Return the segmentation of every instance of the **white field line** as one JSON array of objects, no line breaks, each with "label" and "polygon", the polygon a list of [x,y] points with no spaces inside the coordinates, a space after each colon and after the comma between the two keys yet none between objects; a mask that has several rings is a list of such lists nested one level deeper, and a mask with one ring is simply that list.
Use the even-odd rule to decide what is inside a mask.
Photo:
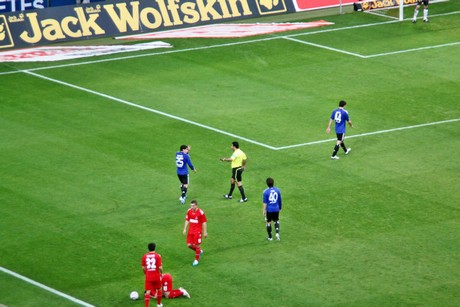
[{"label": "white field line", "polygon": [[[371,132],[354,135],[348,136],[347,134],[346,139],[352,138],[356,138],[366,136],[386,133],[405,130],[417,128],[434,125],[456,122],[460,121],[460,118],[456,118],[458,119],[453,119],[447,120],[428,123],[409,126],[390,129]],[[286,146],[276,147],[275,151],[276,150],[280,150],[293,148],[298,147],[313,145],[328,142],[337,140],[334,137],[333,139],[329,139],[298,144]]]},{"label": "white field line", "polygon": [[[190,124],[225,135],[233,137],[237,139],[246,141],[246,142],[273,150],[281,150],[304,146],[308,146],[318,144],[335,140],[336,139],[329,139],[305,143],[276,147],[241,136],[219,129],[170,114],[121,99],[85,88],[72,84],[51,78],[28,71],[23,72],[42,79],[89,93],[95,95],[111,100],[130,106],[134,107],[153,113]],[[349,136],[346,138],[353,138],[366,136],[410,129],[433,125],[441,124],[460,121],[460,119],[452,119],[450,120],[441,121],[417,125],[384,130]]]},{"label": "white field line", "polygon": [[95,306],[85,302],[66,294],[42,284],[24,276],[7,269],[0,266],[0,271],[2,271],[5,273],[14,277],[22,280],[28,283],[43,289],[54,294],[64,298],[79,305],[87,307],[93,307]]},{"label": "white field line", "polygon": [[[379,25],[397,22],[399,21],[387,21],[385,22],[377,23],[340,28],[323,30],[305,33],[295,34],[287,36],[273,37],[242,42],[238,42],[211,46],[206,46],[195,48],[169,51],[157,53],[128,56],[95,61],[44,67],[26,70],[18,70],[13,73],[26,73],[34,76],[43,79],[96,95],[127,105],[148,111],[157,114],[187,123],[225,135],[249,142],[250,143],[274,150],[281,150],[296,147],[312,145],[327,142],[334,139],[325,140],[280,147],[276,147],[250,139],[225,131],[209,126],[205,125],[180,117],[157,110],[140,105],[121,99],[85,88],[72,84],[34,73],[32,71],[80,65],[127,59],[141,57],[152,56],[171,53],[200,50],[205,49],[223,47],[235,45],[259,42],[282,38],[283,39],[299,36],[309,35],[328,32],[345,30]],[[408,127],[397,128],[388,130],[367,133],[348,137],[349,138],[388,132],[413,128],[455,121],[460,119],[454,119],[441,122],[431,123]],[[460,11],[440,15],[458,14]],[[291,39],[294,41],[298,41],[302,43],[307,43],[299,40]],[[6,73],[0,73],[0,75],[10,73],[14,72],[8,72]],[[317,45],[318,47],[327,48],[324,46]],[[346,51],[337,50],[340,52],[346,53]],[[334,48],[327,47],[333,50]]]},{"label": "white field line", "polygon": [[377,54],[369,55],[363,57],[365,58],[370,58],[384,56],[398,54],[416,51],[431,49],[440,48],[458,45],[460,44],[460,42],[452,42],[454,43],[449,43],[445,44],[437,45],[423,47],[411,49],[402,50],[389,52]]},{"label": "white field line", "polygon": [[[284,39],[288,37],[292,37],[312,35],[325,33],[339,31],[344,31],[352,29],[362,28],[382,25],[399,22],[399,20],[392,20],[388,21],[359,25],[330,29],[324,29],[316,31],[295,34],[283,36],[277,36],[266,38],[250,40],[241,42],[237,42],[222,44],[183,49],[179,50],[170,50],[162,52],[158,52],[141,54],[117,57],[84,62],[72,63],[27,69],[27,71],[37,71],[50,69],[76,66],[123,60],[137,58],[175,53],[189,52],[202,50],[246,44],[256,43],[264,41],[279,39]],[[459,14],[460,11],[451,12],[442,14],[430,15],[430,17],[443,16],[455,14]],[[17,71],[0,72],[0,75],[12,74],[24,72],[26,70],[15,70]]]},{"label": "white field line", "polygon": [[[326,46],[313,43],[301,40],[293,39],[293,37],[303,36],[339,31],[360,28],[365,27],[376,26],[394,23],[399,22],[399,20],[392,20],[388,21],[377,23],[347,27],[343,28],[328,29],[319,31],[303,33],[296,34],[284,36],[279,37],[281,38],[294,41],[302,44],[309,45],[316,47],[333,51],[365,59],[369,58],[385,56],[404,53],[417,51],[438,48],[454,46],[460,44],[460,42],[455,42],[438,45],[427,46],[418,48],[408,49],[383,53],[367,55],[364,55]],[[430,17],[435,16],[444,16],[456,14],[460,14],[460,11],[451,12],[442,14],[430,15]],[[412,18],[407,18],[404,20],[412,20]]]},{"label": "white field line", "polygon": [[242,140],[246,141],[246,142],[265,147],[269,149],[276,150],[276,147],[271,146],[257,141],[253,140],[225,131],[209,126],[167,113],[147,107],[115,97],[95,91],[66,82],[51,78],[29,71],[23,71],[24,73],[32,75],[39,78],[65,86],[69,87],[92,94],[98,96],[121,103],[126,105],[144,110],[153,113],[180,121],[200,127],[209,130],[225,135]]},{"label": "white field line", "polygon": [[320,48],[330,50],[335,52],[342,53],[353,56],[365,59],[370,58],[398,54],[411,52],[430,49],[440,48],[458,45],[460,44],[460,42],[456,42],[438,45],[435,45],[410,49],[401,50],[382,53],[369,55],[362,55],[357,53],[353,53],[348,51],[317,44],[301,40],[296,39],[291,37],[283,37],[284,39],[294,41],[302,44],[309,45]]},{"label": "white field line", "polygon": [[300,40],[298,39],[287,36],[286,36],[282,38],[293,41],[303,44],[310,45],[316,47],[325,49],[333,51],[340,53],[342,53],[353,56],[362,58],[366,58],[366,56],[363,56],[359,54],[350,52],[347,51],[334,48],[309,42]]}]

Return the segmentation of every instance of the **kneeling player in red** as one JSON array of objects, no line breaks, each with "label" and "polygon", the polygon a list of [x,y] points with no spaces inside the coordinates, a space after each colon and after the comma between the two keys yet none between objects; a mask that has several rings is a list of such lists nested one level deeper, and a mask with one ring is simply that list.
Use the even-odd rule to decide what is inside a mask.
[{"label": "kneeling player in red", "polygon": [[173,284],[172,277],[170,274],[166,273],[162,275],[163,294],[164,296],[165,297],[169,299],[175,298],[183,296],[189,298],[191,298],[189,294],[185,289],[180,287],[179,289],[173,289]]}]

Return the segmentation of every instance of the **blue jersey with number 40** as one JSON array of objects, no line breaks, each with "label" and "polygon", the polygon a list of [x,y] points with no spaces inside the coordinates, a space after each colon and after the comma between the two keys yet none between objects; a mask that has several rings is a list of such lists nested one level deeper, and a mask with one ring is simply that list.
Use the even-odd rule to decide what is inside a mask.
[{"label": "blue jersey with number 40", "polygon": [[277,212],[281,210],[282,208],[282,201],[281,194],[279,189],[275,187],[271,187],[264,190],[263,195],[263,201],[267,206],[266,208],[267,212]]},{"label": "blue jersey with number 40", "polygon": [[349,120],[349,116],[347,111],[343,109],[339,108],[333,111],[330,118],[335,121],[335,129],[336,133],[341,134],[345,133],[346,129],[346,124]]}]

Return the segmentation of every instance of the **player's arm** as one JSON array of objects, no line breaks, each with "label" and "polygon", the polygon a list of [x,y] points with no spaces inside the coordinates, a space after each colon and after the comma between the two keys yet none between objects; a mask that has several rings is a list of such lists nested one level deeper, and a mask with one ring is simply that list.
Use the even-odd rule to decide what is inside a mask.
[{"label": "player's arm", "polygon": [[183,234],[186,235],[187,233],[187,229],[189,225],[189,221],[186,220],[184,225]]},{"label": "player's arm", "polygon": [[187,164],[194,173],[198,172],[197,171],[195,167],[193,165],[190,157],[188,155],[187,160],[186,164],[187,162]]},{"label": "player's arm", "polygon": [[330,133],[331,125],[333,121],[332,118],[329,120],[328,128],[327,126],[326,133],[329,134]]},{"label": "player's arm", "polygon": [[[353,126],[352,122],[350,121],[352,120],[348,120],[349,127],[352,128]],[[359,130],[359,129],[358,128],[358,130]]]},{"label": "player's arm", "polygon": [[202,227],[203,237],[206,238],[207,238],[208,234],[207,231],[207,222],[203,222]]},{"label": "player's arm", "polygon": [[267,205],[264,201],[263,206],[263,215],[266,221],[266,211]]},{"label": "player's arm", "polygon": [[229,162],[233,161],[233,158],[232,157],[228,158],[227,158],[223,157],[225,158],[220,158],[220,161],[225,162]]},{"label": "player's arm", "polygon": [[163,273],[163,268],[161,264],[158,268],[158,270],[161,276]]}]

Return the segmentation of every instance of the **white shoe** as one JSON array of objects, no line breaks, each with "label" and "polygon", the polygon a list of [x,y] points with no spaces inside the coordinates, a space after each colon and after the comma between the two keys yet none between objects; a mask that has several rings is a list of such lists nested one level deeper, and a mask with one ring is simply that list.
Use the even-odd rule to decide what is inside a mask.
[{"label": "white shoe", "polygon": [[198,260],[194,260],[192,264],[192,266],[197,266],[199,264]]},{"label": "white shoe", "polygon": [[225,194],[224,197],[224,198],[228,199],[232,199],[232,195]]},{"label": "white shoe", "polygon": [[277,233],[275,234],[276,240],[280,241],[278,240],[280,240],[280,236],[279,233]]},{"label": "white shoe", "polygon": [[273,239],[269,237],[267,239],[268,241],[272,241]]},{"label": "white shoe", "polygon": [[190,295],[189,294],[184,288],[180,287],[179,289],[182,293],[184,297],[186,297],[190,299]]},{"label": "white shoe", "polygon": [[157,307],[163,307],[163,304],[157,304]]},{"label": "white shoe", "polygon": [[333,160],[337,160],[340,158],[337,156],[331,156],[331,159]]},{"label": "white shoe", "polygon": [[348,148],[345,154],[348,155],[351,150],[351,148]]},{"label": "white shoe", "polygon": [[246,198],[242,198],[238,201],[241,203],[246,202],[248,201],[247,197]]},{"label": "white shoe", "polygon": [[185,198],[184,197],[180,197],[179,200],[181,203],[181,204],[185,204]]}]

